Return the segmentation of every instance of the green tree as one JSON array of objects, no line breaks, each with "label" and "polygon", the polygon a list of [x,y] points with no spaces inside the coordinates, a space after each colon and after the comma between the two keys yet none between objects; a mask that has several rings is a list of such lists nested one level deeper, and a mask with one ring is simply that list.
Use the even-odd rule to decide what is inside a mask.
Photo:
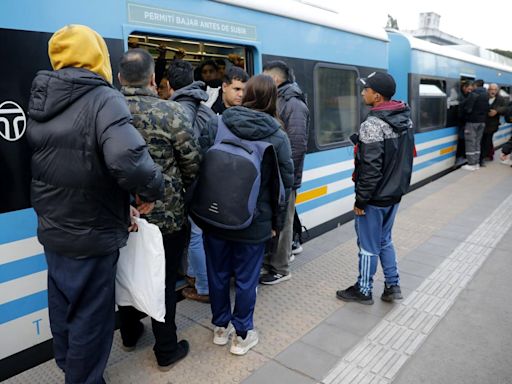
[{"label": "green tree", "polygon": [[392,16],[388,14],[388,18],[386,26],[386,28],[392,29],[399,30],[397,19],[393,18]]},{"label": "green tree", "polygon": [[490,51],[492,51],[503,56],[507,57],[512,59],[512,51],[508,51],[499,49],[490,49]]}]

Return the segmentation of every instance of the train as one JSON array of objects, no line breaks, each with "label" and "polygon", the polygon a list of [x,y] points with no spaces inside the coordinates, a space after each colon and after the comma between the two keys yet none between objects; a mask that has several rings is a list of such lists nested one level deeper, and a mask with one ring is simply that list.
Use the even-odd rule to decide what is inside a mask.
[{"label": "train", "polygon": [[[31,82],[38,70],[51,69],[47,51],[48,41],[54,32],[67,24],[84,24],[94,29],[104,37],[109,48],[114,74],[123,51],[133,46],[145,47],[156,57],[162,50],[165,61],[179,54],[196,66],[205,59],[239,57],[249,75],[261,73],[264,62],[283,59],[293,69],[295,80],[306,95],[311,117],[302,186],[298,192],[296,207],[302,222],[312,236],[317,236],[351,219],[355,190],[351,178],[353,168],[353,148],[348,138],[356,131],[368,111],[361,101],[359,79],[377,71],[386,71],[393,75],[397,84],[395,99],[405,100],[412,109],[417,155],[414,160],[412,186],[416,187],[454,169],[461,81],[480,78],[499,85],[504,96],[509,97],[512,90],[512,67],[417,39],[399,31],[368,25],[357,25],[335,13],[292,0],[271,1],[249,0],[100,0],[78,1],[44,0],[5,0],[0,3],[0,39],[2,43],[2,59],[0,63],[0,175],[2,182],[0,205],[0,381],[51,358],[51,335],[48,317],[46,283],[47,274],[43,248],[37,240],[37,219],[30,203],[30,149],[26,141],[27,111]],[[511,136],[512,124],[503,121],[494,137],[494,146],[500,146]]]}]

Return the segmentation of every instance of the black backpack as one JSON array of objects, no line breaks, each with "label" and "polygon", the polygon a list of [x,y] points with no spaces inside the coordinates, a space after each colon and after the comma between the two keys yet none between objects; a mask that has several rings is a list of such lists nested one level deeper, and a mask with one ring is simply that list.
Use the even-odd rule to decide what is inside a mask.
[{"label": "black backpack", "polygon": [[267,142],[246,140],[238,137],[229,130],[219,115],[217,132],[214,144],[205,152],[190,208],[192,214],[211,226],[231,230],[239,230],[249,227],[252,222],[261,185],[261,165],[264,155],[270,150],[279,180],[279,190],[276,199],[281,206],[284,200],[284,188],[279,172],[276,152],[272,144]]}]

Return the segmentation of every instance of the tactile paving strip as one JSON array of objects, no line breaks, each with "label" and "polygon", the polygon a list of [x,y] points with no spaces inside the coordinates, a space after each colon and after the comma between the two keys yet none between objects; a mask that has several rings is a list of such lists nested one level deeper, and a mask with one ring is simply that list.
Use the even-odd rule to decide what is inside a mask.
[{"label": "tactile paving strip", "polygon": [[416,351],[454,303],[457,296],[473,277],[497,244],[512,225],[512,194],[480,225],[451,254],[405,301],[390,312],[361,342],[357,344],[325,378],[322,383],[329,384],[367,383],[376,384],[390,383],[403,365]]}]

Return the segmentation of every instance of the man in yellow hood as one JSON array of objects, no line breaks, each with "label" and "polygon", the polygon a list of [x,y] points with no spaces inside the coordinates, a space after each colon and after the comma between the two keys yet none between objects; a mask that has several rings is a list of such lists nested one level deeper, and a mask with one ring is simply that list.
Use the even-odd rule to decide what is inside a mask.
[{"label": "man in yellow hood", "polygon": [[32,149],[32,173],[31,194],[32,204],[38,216],[38,240],[44,247],[48,268],[48,304],[56,364],[65,372],[65,383],[104,384],[103,374],[111,349],[115,319],[115,298],[114,294],[116,267],[120,248],[126,244],[130,222],[130,195],[137,196],[144,204],[140,212],[145,213],[163,194],[163,176],[149,154],[144,139],[130,123],[131,116],[123,96],[112,85],[112,75],[108,52],[104,39],[87,26],[69,25],[56,32],[49,41],[49,55],[54,71],[39,71],[33,82],[29,105],[28,142]]},{"label": "man in yellow hood", "polygon": [[108,82],[112,84],[112,72],[109,53],[105,41],[97,32],[86,26],[82,25],[68,25],[53,34],[49,42],[48,53],[53,69],[58,70],[67,67],[85,68],[99,75]]}]

